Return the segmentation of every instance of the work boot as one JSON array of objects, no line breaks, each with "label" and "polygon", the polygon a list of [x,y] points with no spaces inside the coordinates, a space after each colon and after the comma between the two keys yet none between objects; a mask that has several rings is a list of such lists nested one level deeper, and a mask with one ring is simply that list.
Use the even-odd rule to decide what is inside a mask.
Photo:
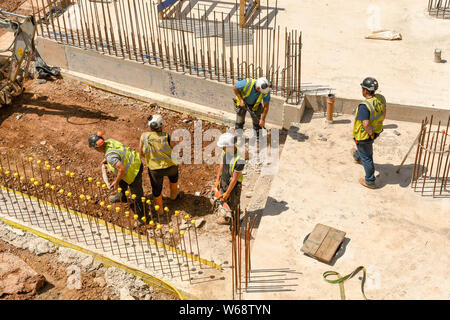
[{"label": "work boot", "polygon": [[354,161],[354,163],[361,164],[361,160],[356,160],[354,156],[354,154],[357,150],[356,148],[352,148],[351,150],[351,154]]},{"label": "work boot", "polygon": [[112,203],[121,202],[126,202],[126,198],[123,196],[118,192],[117,193],[109,197],[109,201]]},{"label": "work boot", "polygon": [[376,189],[376,188],[375,184],[371,185],[373,184],[367,184],[364,178],[360,178],[359,181],[360,184],[370,189]]},{"label": "work boot", "polygon": [[178,184],[176,183],[171,183],[170,186],[170,199],[173,200],[177,200],[177,199],[179,195],[178,188]]}]

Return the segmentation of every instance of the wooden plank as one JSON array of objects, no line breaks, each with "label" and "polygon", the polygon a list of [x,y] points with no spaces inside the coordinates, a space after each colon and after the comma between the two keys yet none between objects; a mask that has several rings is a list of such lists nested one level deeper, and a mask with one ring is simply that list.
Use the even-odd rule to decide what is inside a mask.
[{"label": "wooden plank", "polygon": [[327,235],[330,229],[331,228],[322,224],[317,224],[314,229],[310,234],[308,238],[301,249],[301,251],[308,255],[315,256],[316,253],[323,241]]},{"label": "wooden plank", "polygon": [[315,254],[315,257],[319,260],[327,263],[331,262],[331,261],[337,250],[343,241],[346,233],[342,231],[333,228],[329,228],[328,233],[318,249]]}]

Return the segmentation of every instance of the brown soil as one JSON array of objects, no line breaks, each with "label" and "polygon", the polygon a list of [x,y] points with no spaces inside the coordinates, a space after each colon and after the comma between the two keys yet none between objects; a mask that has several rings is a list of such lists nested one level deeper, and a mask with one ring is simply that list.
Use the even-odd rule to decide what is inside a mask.
[{"label": "brown soil", "polygon": [[[100,166],[103,155],[89,148],[87,142],[89,135],[102,130],[106,138],[114,138],[137,150],[141,133],[146,130],[147,114],[162,113],[166,122],[165,131],[170,133],[175,129],[184,128],[191,132],[193,138],[193,118],[141,102],[100,91],[74,81],[61,79],[41,85],[36,80],[28,81],[25,94],[15,99],[14,104],[0,109],[0,150],[7,149],[13,153],[22,155],[22,159],[31,155],[36,159],[49,160],[53,167],[60,165],[63,173],[67,169],[76,172],[77,183],[73,186],[74,195],[80,194],[80,188],[89,175],[94,177],[95,181],[102,181]],[[182,215],[187,213],[194,217],[204,216],[212,212],[208,197],[211,184],[214,181],[218,166],[205,164],[180,165],[179,187],[185,194],[183,198],[174,202],[165,200],[163,204],[169,206],[173,215],[173,210],[180,210]],[[85,192],[94,196],[94,200],[89,209],[91,213],[126,227],[130,225],[122,214],[119,219],[116,215],[101,209],[98,203],[106,197],[94,192]],[[146,197],[151,198],[151,190],[148,174],[144,171],[143,184]],[[203,130],[214,128],[224,131],[225,127],[219,125],[203,122]],[[162,196],[169,197],[169,184],[166,179]],[[74,203],[67,206],[79,209],[78,204]],[[195,192],[200,192],[200,196],[194,196]],[[204,141],[204,147],[210,143]],[[59,180],[55,176],[57,186]],[[17,115],[23,116],[18,120]]]},{"label": "brown soil", "polygon": [[[0,240],[0,252],[7,252],[15,255],[23,260],[35,270],[38,274],[42,274],[46,280],[44,287],[34,294],[19,294],[3,296],[0,300],[98,300],[113,300],[120,299],[107,287],[102,287],[93,280],[97,277],[103,277],[103,271],[81,272],[82,285],[80,290],[67,288],[67,268],[70,266],[62,263],[57,263],[57,253],[50,253],[38,256],[24,249],[20,249]],[[172,296],[155,290],[151,295],[151,300],[174,300]]]},{"label": "brown soil", "polygon": [[[32,10],[25,8],[18,8],[23,5],[28,0],[1,0],[0,5],[0,9],[1,9],[5,11],[26,15],[32,14]],[[1,36],[7,32],[6,30],[2,29],[0,29],[0,36]]]}]

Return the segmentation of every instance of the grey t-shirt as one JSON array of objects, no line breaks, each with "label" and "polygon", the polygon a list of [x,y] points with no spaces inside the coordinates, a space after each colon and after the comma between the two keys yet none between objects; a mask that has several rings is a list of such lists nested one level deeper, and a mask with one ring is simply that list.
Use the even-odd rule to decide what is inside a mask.
[{"label": "grey t-shirt", "polygon": [[107,161],[111,166],[115,167],[118,162],[122,160],[121,159],[120,156],[116,153],[112,153],[112,152],[108,154],[105,157]]}]

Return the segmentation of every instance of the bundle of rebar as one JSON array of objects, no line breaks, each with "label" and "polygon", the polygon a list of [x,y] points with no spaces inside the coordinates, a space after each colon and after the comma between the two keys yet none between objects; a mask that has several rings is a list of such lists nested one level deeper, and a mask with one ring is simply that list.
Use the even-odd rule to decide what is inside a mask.
[{"label": "bundle of rebar", "polygon": [[[301,99],[301,60],[302,36],[300,31],[286,29],[282,31],[276,20],[278,0],[271,9],[268,0],[265,8],[261,7],[254,19],[243,28],[239,27],[239,14],[234,14],[235,10],[226,15],[222,12],[211,11],[205,6],[193,1],[195,8],[191,5],[191,1],[183,1],[174,6],[166,16],[158,15],[157,5],[149,0],[90,1],[86,0],[32,0],[33,14],[39,26],[37,31],[39,35],[67,45],[95,51],[208,79],[233,84],[238,80],[265,76],[272,84],[272,94],[284,97],[287,103],[298,104]],[[269,10],[275,10],[275,18],[269,21]],[[235,8],[239,8],[236,0]]]},{"label": "bundle of rebar", "polygon": [[[247,210],[245,210],[243,219],[241,219],[240,214],[233,214],[231,233],[232,243],[232,297],[234,301],[237,297],[241,301],[243,291],[247,289],[250,281],[251,265],[251,236],[256,220],[256,216],[250,217],[247,212]],[[240,212],[240,207],[237,211]]]},{"label": "bundle of rebar", "polygon": [[450,115],[445,128],[439,120],[437,127],[433,125],[433,115],[428,122],[427,118],[422,121],[415,158],[411,182],[411,186],[416,192],[419,187],[422,195],[432,195],[433,197],[442,196],[450,196],[450,190],[447,189],[449,172],[450,172],[450,141],[448,132],[450,121]]},{"label": "bundle of rebar", "polygon": [[429,0],[428,3],[428,11],[430,15],[436,17],[436,18],[449,19],[450,17],[450,0]]},{"label": "bundle of rebar", "polygon": [[[156,271],[186,280],[192,281],[191,273],[196,263],[201,269],[202,263],[207,264],[207,260],[201,259],[196,225],[196,221],[188,213],[181,219],[179,210],[171,210],[167,207],[164,208],[165,220],[159,215],[157,206],[152,211],[151,200],[144,197],[139,199],[128,191],[123,190],[126,196],[126,202],[108,203],[108,191],[106,185],[98,180],[53,164],[48,161],[37,160],[32,157],[23,157],[13,150],[0,153],[0,213],[32,226],[36,226],[54,235],[94,247],[105,253],[111,253],[134,263],[138,266],[150,267]],[[144,211],[143,216],[139,216],[136,211],[137,201],[142,201]]]}]

